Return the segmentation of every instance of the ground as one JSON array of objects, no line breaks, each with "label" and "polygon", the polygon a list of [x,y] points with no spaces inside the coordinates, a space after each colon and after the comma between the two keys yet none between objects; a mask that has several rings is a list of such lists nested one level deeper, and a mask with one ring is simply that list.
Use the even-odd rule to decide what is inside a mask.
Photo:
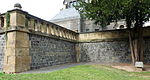
[{"label": "ground", "polygon": [[103,65],[97,64],[81,64],[83,65],[79,65],[71,67],[65,69],[61,69],[56,71],[45,73],[36,73],[32,74],[34,73],[22,74],[6,74],[0,73],[0,80],[150,80],[150,72],[129,72],[125,71],[110,67],[110,66]]},{"label": "ground", "polygon": [[148,71],[150,72],[150,65],[146,64],[144,64],[144,68],[137,68],[134,66],[132,65],[134,64],[119,64],[115,65],[112,65],[113,68],[121,69],[129,72],[135,72]]}]

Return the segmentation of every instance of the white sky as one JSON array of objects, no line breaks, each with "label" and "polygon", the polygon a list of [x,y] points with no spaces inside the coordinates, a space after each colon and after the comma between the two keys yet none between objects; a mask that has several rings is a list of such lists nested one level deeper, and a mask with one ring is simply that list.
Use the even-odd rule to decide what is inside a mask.
[{"label": "white sky", "polygon": [[22,10],[29,12],[28,13],[41,18],[49,21],[52,17],[53,17],[59,12],[62,7],[63,9],[63,0],[0,0],[0,13],[3,13],[8,11],[6,10],[10,10],[14,9],[14,4],[16,3],[20,3],[22,7]]},{"label": "white sky", "polygon": [[[0,13],[3,13],[7,11],[7,10],[11,10],[14,9],[14,4],[16,3],[20,3],[22,6],[22,10],[27,11],[28,13],[33,15],[39,17],[48,21],[57,14],[60,10],[61,9],[63,8],[63,0],[0,0]],[[145,26],[150,25],[150,22],[147,22],[145,25]]]}]

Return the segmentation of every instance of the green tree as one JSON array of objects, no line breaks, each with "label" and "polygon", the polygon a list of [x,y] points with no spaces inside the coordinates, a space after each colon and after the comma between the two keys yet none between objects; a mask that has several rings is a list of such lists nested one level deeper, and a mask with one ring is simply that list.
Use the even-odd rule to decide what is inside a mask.
[{"label": "green tree", "polygon": [[88,19],[96,21],[95,22],[95,24],[101,25],[103,27],[110,24],[110,22],[116,22],[122,19],[125,19],[127,28],[129,32],[129,37],[131,52],[132,58],[132,62],[135,63],[135,61],[143,61],[143,26],[144,22],[149,21],[150,13],[150,0],[86,0],[86,3],[85,0],[78,0],[79,4],[80,5],[75,6],[77,10],[79,10],[82,16]]}]

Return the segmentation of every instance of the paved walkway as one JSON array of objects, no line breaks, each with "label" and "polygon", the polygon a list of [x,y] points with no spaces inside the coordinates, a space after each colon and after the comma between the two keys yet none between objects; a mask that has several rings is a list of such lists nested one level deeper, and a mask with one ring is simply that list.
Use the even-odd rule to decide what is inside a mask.
[{"label": "paved walkway", "polygon": [[38,69],[36,69],[24,72],[20,73],[21,74],[34,73],[46,73],[55,71],[67,68],[79,65],[87,64],[85,63],[70,63],[68,64],[56,65],[54,66],[46,67]]}]

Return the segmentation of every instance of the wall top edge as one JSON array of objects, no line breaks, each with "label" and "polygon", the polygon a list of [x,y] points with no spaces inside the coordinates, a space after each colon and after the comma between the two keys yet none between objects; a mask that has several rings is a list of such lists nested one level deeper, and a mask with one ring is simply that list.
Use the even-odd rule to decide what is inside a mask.
[{"label": "wall top edge", "polygon": [[[61,26],[46,20],[40,18],[30,14],[28,12],[18,9],[14,9],[12,10],[6,11],[12,13],[13,12],[17,12],[23,14],[27,17],[32,18],[40,22],[47,23],[45,24],[53,25],[55,27],[61,28],[68,31],[73,33],[77,33],[77,32],[67,29]],[[0,15],[5,15],[7,13],[4,13]]]}]

